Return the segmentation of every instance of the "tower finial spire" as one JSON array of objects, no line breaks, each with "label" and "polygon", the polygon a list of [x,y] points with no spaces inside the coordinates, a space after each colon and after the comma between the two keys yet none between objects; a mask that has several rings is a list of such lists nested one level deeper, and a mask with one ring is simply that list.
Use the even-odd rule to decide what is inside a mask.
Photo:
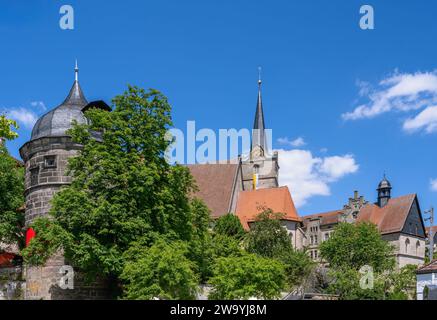
[{"label": "tower finial spire", "polygon": [[265,126],[263,108],[262,104],[261,85],[262,82],[261,77],[261,67],[258,67],[259,76],[258,83],[258,95],[255,118],[252,135],[252,139],[251,152],[257,147],[261,147],[263,153],[267,153],[266,147]]},{"label": "tower finial spire", "polygon": [[78,81],[78,75],[79,71],[77,59],[75,61],[75,81]]}]

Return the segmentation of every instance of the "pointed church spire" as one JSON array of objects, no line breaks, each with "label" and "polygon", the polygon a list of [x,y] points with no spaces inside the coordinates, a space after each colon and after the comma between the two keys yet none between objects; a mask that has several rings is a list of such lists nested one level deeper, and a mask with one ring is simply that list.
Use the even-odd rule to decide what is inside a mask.
[{"label": "pointed church spire", "polygon": [[259,67],[258,94],[255,118],[252,135],[252,140],[251,151],[253,151],[257,147],[261,147],[263,154],[267,153],[266,146],[265,125],[262,102],[261,87],[262,83],[261,76],[261,67]]},{"label": "pointed church spire", "polygon": [[75,70],[75,80],[67,98],[64,100],[63,105],[75,105],[84,106],[88,104],[88,103],[85,97],[79,84],[78,77],[79,70],[77,60],[76,58],[74,72]]},{"label": "pointed church spire", "polygon": [[75,61],[75,81],[78,82],[78,75],[79,71],[77,59]]}]

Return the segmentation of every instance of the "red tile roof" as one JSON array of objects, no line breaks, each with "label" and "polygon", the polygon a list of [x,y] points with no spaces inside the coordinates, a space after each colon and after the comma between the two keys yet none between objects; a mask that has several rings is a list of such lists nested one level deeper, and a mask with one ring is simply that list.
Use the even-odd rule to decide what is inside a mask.
[{"label": "red tile roof", "polygon": [[376,224],[381,234],[385,234],[399,232],[403,229],[404,225],[413,203],[416,198],[415,194],[408,195],[390,199],[387,205],[381,208],[375,204],[369,204],[363,207],[360,211],[357,218],[357,222],[364,221],[368,221]]},{"label": "red tile roof", "polygon": [[[434,236],[437,232],[437,226],[433,226],[432,229]],[[426,234],[428,235],[429,233],[431,228],[429,227],[424,228],[426,229]]]},{"label": "red tile roof", "polygon": [[249,228],[249,222],[255,221],[258,214],[262,213],[266,209],[270,209],[275,213],[285,213],[284,220],[296,221],[297,222],[302,220],[299,217],[290,193],[288,187],[281,187],[279,188],[262,189],[249,191],[242,191],[239,195],[235,214],[239,217],[243,226],[247,231]]},{"label": "red tile roof", "polygon": [[232,193],[234,188],[234,184],[239,166],[238,164],[206,164],[202,165],[187,165],[190,171],[195,180],[199,190],[193,195],[203,200],[210,210],[213,218],[217,218],[228,213],[232,198]]},{"label": "red tile roof", "polygon": [[437,273],[437,260],[433,260],[431,263],[427,264],[424,266],[420,268],[415,272],[419,274]]},{"label": "red tile roof", "polygon": [[335,210],[333,211],[326,212],[315,214],[313,214],[302,217],[304,225],[306,226],[309,221],[315,219],[320,219],[320,225],[326,225],[339,223],[340,221],[339,219],[343,212],[342,210]]}]

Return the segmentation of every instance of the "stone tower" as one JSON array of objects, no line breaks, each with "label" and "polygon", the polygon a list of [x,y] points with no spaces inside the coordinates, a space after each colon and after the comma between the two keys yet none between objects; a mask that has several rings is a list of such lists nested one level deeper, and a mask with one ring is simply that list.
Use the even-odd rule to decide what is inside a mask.
[{"label": "stone tower", "polygon": [[[25,222],[27,228],[35,218],[47,215],[50,209],[50,202],[53,196],[60,188],[69,184],[72,180],[66,173],[68,159],[76,154],[82,147],[73,142],[66,132],[72,125],[73,120],[80,124],[86,123],[86,119],[82,111],[88,104],[78,81],[78,69],[76,63],[75,74],[75,80],[69,94],[62,104],[42,116],[36,123],[32,131],[31,139],[21,147],[20,154],[25,164],[25,197],[26,201]],[[26,284],[25,299],[78,299],[101,298],[104,290],[98,286],[80,286],[75,276],[75,289],[61,289],[59,283],[63,274],[60,267],[68,265],[60,252],[48,260],[44,267],[26,267]]]},{"label": "stone tower", "polygon": [[277,151],[272,154],[268,148],[266,131],[261,92],[261,87],[262,83],[261,78],[258,81],[258,96],[253,129],[252,133],[251,150],[250,155],[245,159],[241,159],[242,174],[243,182],[243,190],[248,190],[270,188],[278,187],[278,173],[279,169],[278,160],[278,155]]}]

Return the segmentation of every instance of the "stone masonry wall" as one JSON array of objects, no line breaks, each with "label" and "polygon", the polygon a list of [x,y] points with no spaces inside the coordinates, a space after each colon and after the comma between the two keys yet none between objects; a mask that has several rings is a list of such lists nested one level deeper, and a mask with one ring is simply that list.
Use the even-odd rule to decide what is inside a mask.
[{"label": "stone masonry wall", "polygon": [[[71,183],[71,178],[67,174],[68,159],[76,155],[81,146],[72,142],[70,136],[50,137],[42,138],[28,142],[20,149],[20,153],[25,163],[26,174],[25,179],[26,213],[25,211],[26,226],[30,225],[35,218],[47,215],[51,207],[50,202],[57,191]],[[63,300],[68,299],[101,299],[106,298],[108,293],[105,284],[100,281],[90,284],[85,284],[80,278],[80,273],[75,272],[74,283],[74,289],[61,289],[59,285],[62,276],[60,272],[62,266],[67,265],[61,252],[47,261],[46,265],[42,267],[25,267],[25,273],[26,283],[25,298],[34,300],[47,299]]]}]

